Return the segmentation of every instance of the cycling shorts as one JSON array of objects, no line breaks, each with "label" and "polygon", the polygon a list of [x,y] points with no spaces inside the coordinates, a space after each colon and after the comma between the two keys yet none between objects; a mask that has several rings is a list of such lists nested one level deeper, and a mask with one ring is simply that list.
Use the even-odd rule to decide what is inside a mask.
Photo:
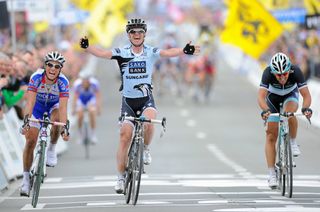
[{"label": "cycling shorts", "polygon": [[156,112],[156,108],[153,96],[152,95],[152,94],[147,95],[149,96],[138,98],[129,98],[123,97],[122,100],[121,111],[121,115],[131,116],[135,117],[139,117],[143,112],[145,109],[150,108],[154,109]]},{"label": "cycling shorts", "polygon": [[91,98],[90,99],[90,100],[85,102],[83,101],[79,98],[76,103],[76,111],[83,110],[89,109],[87,108],[91,106],[92,106],[96,107],[97,103],[96,99],[97,98],[93,97]]},{"label": "cycling shorts", "polygon": [[[35,106],[33,110],[32,117],[33,118],[37,119],[41,119],[43,118],[43,114],[47,111],[50,118],[52,111],[59,108],[59,103],[57,103],[52,106],[48,108],[44,107],[37,107]],[[41,125],[40,123],[31,122],[29,123],[30,127],[34,127],[40,129]]]},{"label": "cycling shorts", "polygon": [[[280,111],[280,103],[282,103],[284,108],[286,103],[291,102],[297,102],[295,103],[299,104],[299,94],[298,87],[291,92],[290,93],[283,96],[278,95],[273,93],[268,92],[266,99],[267,104],[271,111],[271,113],[279,113]],[[277,117],[271,116],[273,117],[269,117],[267,121],[270,122],[277,122],[279,121],[279,117]]]}]

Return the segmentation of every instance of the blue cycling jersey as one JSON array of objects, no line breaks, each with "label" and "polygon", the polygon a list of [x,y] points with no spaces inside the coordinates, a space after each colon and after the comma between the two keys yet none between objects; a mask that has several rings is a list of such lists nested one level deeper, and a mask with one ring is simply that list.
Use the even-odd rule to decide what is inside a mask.
[{"label": "blue cycling jersey", "polygon": [[59,98],[62,97],[69,97],[69,82],[67,78],[61,72],[59,76],[53,84],[46,84],[45,79],[45,74],[44,69],[39,69],[34,73],[33,73],[30,79],[28,87],[28,91],[32,91],[37,93],[36,98],[36,102],[34,107],[34,111],[36,110],[47,111],[56,104],[59,103]]},{"label": "blue cycling jersey", "polygon": [[122,48],[114,48],[112,51],[112,59],[117,60],[120,70],[122,78],[122,84],[121,89],[123,97],[132,98],[138,98],[147,96],[149,92],[145,92],[142,90],[137,88],[137,85],[144,84],[151,86],[152,82],[152,75],[154,67],[155,62],[160,56],[160,49],[146,45],[143,46],[143,50],[141,54],[137,54],[133,53],[131,49],[131,45],[128,45]]},{"label": "blue cycling jersey", "polygon": [[74,90],[78,95],[81,102],[85,105],[91,100],[91,99],[96,97],[96,93],[100,90],[99,82],[95,79],[94,78],[90,78],[89,81],[90,84],[88,88],[86,90],[83,86],[82,81],[81,79],[76,80],[74,84]]}]

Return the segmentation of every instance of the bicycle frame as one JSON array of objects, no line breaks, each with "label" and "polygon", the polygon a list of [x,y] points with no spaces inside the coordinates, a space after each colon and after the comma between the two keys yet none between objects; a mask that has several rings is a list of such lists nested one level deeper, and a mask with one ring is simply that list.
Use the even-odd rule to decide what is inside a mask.
[{"label": "bicycle frame", "polygon": [[83,111],[83,116],[82,131],[82,137],[83,135],[82,142],[83,143],[85,150],[85,158],[88,159],[90,158],[90,152],[89,150],[91,142],[89,134],[90,129],[89,112],[87,109]]},{"label": "bicycle frame", "polygon": [[293,169],[294,165],[292,152],[289,132],[290,132],[289,128],[289,124],[288,122],[289,118],[298,115],[303,115],[295,113],[288,112],[282,112],[282,107],[280,113],[273,113],[269,116],[275,116],[279,117],[278,138],[276,154],[277,156],[275,167],[276,167],[276,171],[278,182],[278,187],[283,197],[287,193],[289,198],[293,197],[292,196],[293,190]]},{"label": "bicycle frame", "polygon": [[42,125],[39,132],[39,137],[36,148],[36,152],[30,172],[30,178],[32,193],[32,204],[33,208],[36,208],[38,201],[39,194],[41,185],[44,181],[44,177],[46,176],[46,168],[45,163],[46,153],[46,149],[48,138],[48,133],[49,125],[67,126],[66,125],[65,123],[57,122],[51,122],[49,118],[47,113],[44,113],[43,118],[43,120],[29,118],[28,120],[32,122],[35,122],[42,123]]},{"label": "bicycle frame", "polygon": [[130,147],[128,151],[128,157],[126,169],[125,188],[124,193],[127,205],[130,201],[131,196],[133,206],[136,205],[138,199],[140,188],[141,176],[144,171],[143,153],[144,143],[144,122],[154,123],[161,124],[165,132],[166,119],[164,117],[162,120],[146,119],[143,115],[138,118],[134,117],[121,117],[121,120],[126,120],[133,121],[135,126],[133,138]]}]

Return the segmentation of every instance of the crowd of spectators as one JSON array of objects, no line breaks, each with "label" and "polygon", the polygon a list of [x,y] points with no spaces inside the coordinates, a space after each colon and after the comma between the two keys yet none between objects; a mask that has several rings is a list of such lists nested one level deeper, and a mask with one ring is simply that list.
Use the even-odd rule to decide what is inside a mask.
[{"label": "crowd of spectators", "polygon": [[311,79],[309,78],[320,80],[320,32],[315,29],[308,30],[302,25],[298,27],[291,31],[285,31],[282,35],[277,41],[273,43],[269,49],[261,58],[261,63],[268,63],[274,52],[283,52],[289,56],[293,64],[298,64],[304,74],[306,79]]}]

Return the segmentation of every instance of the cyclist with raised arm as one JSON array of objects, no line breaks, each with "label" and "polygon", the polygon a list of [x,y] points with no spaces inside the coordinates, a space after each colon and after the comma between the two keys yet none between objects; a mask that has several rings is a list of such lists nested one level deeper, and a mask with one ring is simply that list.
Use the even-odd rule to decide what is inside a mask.
[{"label": "cyclist with raised arm", "polygon": [[[157,112],[152,93],[152,74],[155,62],[161,57],[174,57],[186,54],[192,55],[200,53],[200,47],[192,45],[189,43],[183,48],[178,48],[160,49],[146,45],[144,42],[147,30],[147,26],[144,20],[140,19],[130,19],[125,27],[130,44],[120,48],[115,48],[111,50],[105,50],[90,46],[87,38],[81,38],[80,45],[88,52],[98,57],[117,60],[120,70],[122,82],[120,89],[122,96],[121,114],[129,116],[138,116],[143,115],[149,119],[155,119]],[[115,189],[117,193],[123,193],[124,189],[124,179],[128,148],[132,137],[134,125],[129,121],[124,121],[121,123],[120,136],[120,141],[117,153],[117,168],[119,173],[117,182]],[[149,149],[154,130],[152,124],[145,124],[145,134],[144,139],[145,145],[143,157],[146,165],[151,164],[151,157]]]},{"label": "cyclist with raised arm", "polygon": [[81,140],[83,135],[82,128],[85,109],[89,113],[91,141],[93,144],[97,144],[96,129],[96,118],[97,114],[100,114],[101,108],[101,103],[100,86],[98,80],[89,73],[81,72],[78,79],[74,82],[73,91],[74,89],[74,94],[72,108],[72,113],[77,114],[79,137]]},{"label": "cyclist with raised arm", "polygon": [[[260,84],[260,88],[258,92],[258,103],[262,111],[261,115],[262,119],[267,121],[266,136],[265,153],[269,172],[268,185],[272,188],[276,188],[277,184],[277,180],[275,170],[276,144],[278,133],[278,127],[279,117],[268,116],[272,113],[280,113],[280,102],[283,106],[284,112],[295,112],[298,110],[299,102],[299,92],[303,99],[301,112],[309,119],[312,117],[312,110],[310,109],[311,101],[311,96],[308,87],[301,70],[298,66],[291,64],[290,59],[284,54],[279,52],[273,56],[269,65],[264,71],[262,75],[262,79]],[[300,150],[296,142],[298,123],[296,117],[294,116],[289,119],[289,131],[292,150],[292,154],[296,157],[300,154]]]},{"label": "cyclist with raised arm", "polygon": [[[30,179],[29,172],[32,165],[34,149],[38,140],[38,136],[41,125],[38,123],[32,122],[28,122],[28,118],[42,119],[45,112],[48,112],[51,121],[67,123],[67,106],[69,94],[69,80],[60,72],[66,59],[57,51],[47,53],[44,59],[44,69],[39,69],[31,76],[27,91],[27,101],[25,109],[25,124],[21,127],[20,131],[24,136],[25,134],[26,142],[23,153],[23,176],[22,185],[20,189],[20,196],[29,196],[30,190]],[[47,149],[47,158],[46,165],[53,168],[57,163],[57,157],[55,149],[60,132],[64,141],[68,141],[69,137],[69,132],[65,132],[65,129],[61,129],[57,126],[52,126],[50,142]]]}]

